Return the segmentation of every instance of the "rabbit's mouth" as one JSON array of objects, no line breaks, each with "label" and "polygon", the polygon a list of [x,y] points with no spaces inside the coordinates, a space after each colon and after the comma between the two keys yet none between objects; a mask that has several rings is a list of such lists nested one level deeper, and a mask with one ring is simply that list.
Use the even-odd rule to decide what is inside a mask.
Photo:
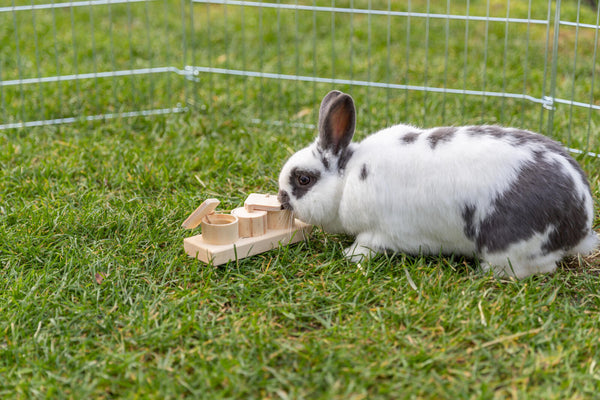
[{"label": "rabbit's mouth", "polygon": [[281,208],[285,210],[293,211],[293,207],[291,206],[290,201],[289,194],[284,190],[280,190],[278,194],[278,199],[281,204]]}]

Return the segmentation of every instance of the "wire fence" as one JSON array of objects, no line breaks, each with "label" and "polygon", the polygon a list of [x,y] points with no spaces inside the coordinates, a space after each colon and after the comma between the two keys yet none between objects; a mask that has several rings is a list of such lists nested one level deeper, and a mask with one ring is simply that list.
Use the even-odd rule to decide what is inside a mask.
[{"label": "wire fence", "polygon": [[0,7],[0,130],[27,128],[83,121],[189,112],[203,113],[225,120],[234,113],[251,122],[264,122],[284,126],[313,127],[319,100],[325,92],[334,87],[351,92],[356,99],[364,132],[399,122],[428,126],[444,124],[497,123],[539,131],[583,152],[599,152],[600,86],[597,82],[599,11],[580,0],[468,1],[314,0],[243,1],[229,0],[101,0],[70,2],[12,0],[10,5]]}]

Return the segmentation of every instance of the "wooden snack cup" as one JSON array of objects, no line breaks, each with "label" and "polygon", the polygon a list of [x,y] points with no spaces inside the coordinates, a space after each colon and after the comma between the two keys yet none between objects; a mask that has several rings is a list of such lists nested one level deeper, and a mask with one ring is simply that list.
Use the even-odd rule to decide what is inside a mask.
[{"label": "wooden snack cup", "polygon": [[238,240],[239,236],[239,230],[238,226],[239,222],[237,216],[226,214],[211,214],[204,217],[201,222],[202,232],[202,237],[206,243],[219,245],[230,244]]},{"label": "wooden snack cup", "polygon": [[260,236],[265,234],[267,231],[267,212],[258,210],[252,211],[247,210],[245,207],[240,207],[231,211],[231,214],[237,217],[239,222],[239,236],[243,238]]},{"label": "wooden snack cup", "polygon": [[207,199],[185,220],[182,226],[187,229],[192,229],[201,224],[202,230],[202,238],[206,243],[219,245],[226,244],[232,244],[239,238],[238,225],[238,219],[235,215],[221,214],[215,214],[214,211],[220,202],[216,199]]}]

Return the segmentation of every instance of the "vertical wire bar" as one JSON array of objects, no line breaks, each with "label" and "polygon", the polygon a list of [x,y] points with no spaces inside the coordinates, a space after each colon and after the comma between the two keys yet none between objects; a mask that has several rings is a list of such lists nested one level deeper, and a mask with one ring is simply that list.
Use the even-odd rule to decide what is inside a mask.
[{"label": "vertical wire bar", "polygon": [[[3,86],[0,85],[0,103],[2,110],[2,123],[5,124],[9,122],[7,119],[7,114],[6,116],[7,109]],[[3,53],[0,52],[0,82],[4,81],[3,80],[2,73],[2,65],[4,64],[4,60]]]},{"label": "vertical wire bar", "polygon": [[[427,0],[427,7],[425,23],[426,27],[425,32],[425,59],[424,63],[423,84],[424,87],[427,87],[428,83],[428,73],[429,51],[429,38],[430,34],[429,30],[430,26],[430,16],[429,18],[430,10],[430,0]],[[423,99],[423,107],[424,111],[423,118],[423,126],[426,127],[427,125],[427,117],[428,111],[427,109],[428,91],[425,89]]]},{"label": "vertical wire bar", "polygon": [[470,5],[470,0],[467,0],[466,5],[466,15],[467,17],[465,21],[464,51],[464,56],[463,79],[463,88],[462,103],[461,112],[462,118],[460,122],[464,124],[465,120],[466,108],[466,93],[467,87],[468,65],[468,60],[469,38],[469,25]]},{"label": "vertical wire bar", "polygon": [[[300,61],[299,38],[299,12],[297,8],[294,15],[295,23],[295,55],[295,73],[296,77],[300,76]],[[299,105],[299,82],[298,77],[295,80],[295,110],[299,111],[300,106]],[[294,5],[298,6],[298,0],[296,0]]]},{"label": "vertical wire bar", "polygon": [[[389,84],[391,83],[391,70],[390,72],[391,57],[390,52],[391,54],[391,0],[388,0],[387,5],[387,20],[386,43],[386,83]],[[386,90],[386,125],[389,126],[390,125],[391,115],[390,102],[391,104],[391,90],[389,86]]]},{"label": "vertical wire bar", "polygon": [[[367,70],[367,81],[371,82],[372,57],[371,53],[372,43],[372,15],[370,11],[372,10],[372,0],[368,0],[368,8],[369,12],[367,17],[368,29],[367,28],[368,34],[368,52],[367,57],[368,61]],[[365,101],[367,108],[367,129],[369,132],[371,131],[372,121],[371,104],[370,97],[370,86],[366,86],[366,96]]]},{"label": "vertical wire bar", "polygon": [[113,104],[116,112],[119,112],[121,108],[119,104],[118,97],[117,88],[118,84],[116,76],[116,60],[115,56],[114,35],[114,27],[112,11],[112,7],[109,2],[108,7],[109,32],[110,53],[110,57],[113,74],[112,75],[113,99]]},{"label": "vertical wire bar", "polygon": [[[246,30],[245,12],[245,5],[242,4],[240,10],[241,25],[240,29],[241,33],[241,52],[242,66],[242,70],[246,71],[247,66],[246,57],[246,38],[245,34]],[[243,79],[243,103],[247,105],[248,85],[248,79]]]},{"label": "vertical wire bar", "polygon": [[[506,77],[508,50],[509,23],[510,13],[510,0],[507,0],[506,5],[506,19],[504,33],[504,41],[503,62],[502,85],[502,92],[506,94],[507,77]],[[506,97],[502,97],[501,100],[500,115],[500,119],[501,124],[504,120],[504,111],[506,103]]]},{"label": "vertical wire bar", "polygon": [[[332,79],[335,79],[335,61],[336,63],[335,54],[335,11],[332,10],[331,13],[331,68],[331,75]],[[335,9],[335,0],[331,0],[331,7]]]},{"label": "vertical wire bar", "polygon": [[[127,10],[128,30],[129,52],[130,64],[130,68],[132,71],[135,67],[134,61],[133,40],[133,21],[131,9],[131,4],[127,2]],[[133,104],[136,104],[139,96],[138,96],[134,74],[132,73],[130,76],[131,87]]]},{"label": "vertical wire bar", "polygon": [[[16,11],[14,9],[12,10],[14,30],[15,46],[15,53],[17,68],[19,82],[20,102],[20,113],[19,120],[24,122],[25,118],[25,113],[24,96],[23,85],[21,81],[23,77],[22,72],[21,59],[19,41],[19,33],[17,19],[16,15]],[[15,2],[12,0],[12,6],[15,7]]]},{"label": "vertical wire bar", "polygon": [[[3,86],[0,85],[0,103],[2,110],[2,123],[4,124],[8,123],[6,112],[7,112],[6,106],[6,102],[4,92]],[[3,80],[2,73],[2,65],[4,64],[4,60],[3,53],[0,52],[0,82],[4,81]]]},{"label": "vertical wire bar", "polygon": [[[490,6],[490,0],[487,0],[486,15],[485,25],[484,48],[483,70],[482,73],[482,91],[485,93],[486,89],[487,79],[487,67],[488,55],[489,33],[489,28]],[[485,109],[487,96],[484,94],[482,97],[480,122],[485,122],[483,117],[487,114]]]},{"label": "vertical wire bar", "polygon": [[409,111],[409,93],[408,89],[409,83],[409,77],[410,55],[410,28],[411,20],[410,16],[411,12],[411,0],[408,0],[407,14],[406,19],[406,52],[405,57],[406,61],[405,76],[405,83],[406,87],[405,92],[405,120],[410,120]]},{"label": "vertical wire bar", "polygon": [[[212,51],[213,49],[211,36],[212,32],[211,20],[210,15],[210,5],[208,2],[206,5],[206,45],[208,61],[208,66],[211,67],[213,66],[213,56]],[[208,76],[209,82],[207,105],[209,107],[212,109],[213,105],[214,85],[213,74],[209,72]],[[193,0],[189,1],[193,6]]]},{"label": "vertical wire bar", "polygon": [[[579,26],[581,6],[581,0],[578,0],[577,7],[577,11],[575,31],[574,47],[573,58],[573,68],[571,80],[572,80],[571,91],[571,95],[570,100],[573,101],[575,100],[575,90],[576,72],[578,57]],[[571,138],[573,118],[573,103],[571,103],[569,107],[569,120],[567,136],[567,146],[571,148]]]},{"label": "vertical wire bar", "polygon": [[[164,35],[165,39],[164,47],[165,51],[164,50],[165,58],[165,65],[171,65],[172,62],[169,56],[171,53],[170,47],[172,44],[168,40],[169,35]],[[171,100],[173,96],[171,82],[171,74],[166,74],[166,92],[170,100]],[[170,5],[170,0],[164,0],[163,5],[163,15],[168,16],[171,10]],[[166,32],[170,32],[170,27],[168,22],[168,18],[165,18],[165,24],[164,28]],[[112,42],[112,36],[111,39]],[[114,65],[114,59],[113,62]]]},{"label": "vertical wire bar", "polygon": [[447,95],[446,91],[447,87],[448,67],[449,53],[449,35],[450,29],[449,25],[450,5],[450,0],[447,0],[446,7],[445,31],[445,39],[444,62],[444,70],[443,87],[444,89],[442,101],[442,123],[445,123],[446,103]]},{"label": "vertical wire bar", "polygon": [[72,5],[70,9],[71,35],[73,47],[73,63],[74,73],[76,77],[75,81],[77,97],[77,103],[78,109],[75,113],[81,113],[81,101],[82,103],[81,88],[79,83],[78,74],[78,50],[76,38],[75,22],[74,13],[74,8]]},{"label": "vertical wire bar", "polygon": [[[558,49],[560,26],[561,0],[556,0],[554,23],[554,30],[552,54],[551,76],[550,87],[550,96],[553,104],[555,99],[556,89],[557,65],[558,63]],[[547,136],[553,136],[555,106],[551,105],[548,113]]]},{"label": "vertical wire bar", "polygon": [[94,99],[95,113],[100,113],[100,106],[98,92],[98,79],[97,72],[98,74],[97,61],[96,47],[95,40],[95,24],[94,17],[93,4],[88,6],[89,11],[90,25],[89,23],[90,29],[91,39],[92,57],[94,80]]},{"label": "vertical wire bar", "polygon": [[[313,76],[316,77],[317,75],[317,17],[316,4],[316,0],[313,0],[313,43]],[[313,102],[315,109],[315,115],[318,115],[319,110],[319,106],[317,93],[316,80],[313,80]]]},{"label": "vertical wire bar", "polygon": [[[281,14],[279,6],[276,11],[277,29],[277,62],[278,74],[282,76],[283,70],[282,64],[281,41],[282,32],[281,29]],[[282,122],[283,104],[282,106],[283,96],[282,92],[283,90],[283,84],[281,78],[278,81],[278,93],[277,110],[278,120]],[[277,0],[277,3],[280,4],[280,0]]]},{"label": "vertical wire bar", "polygon": [[[524,61],[523,72],[523,89],[522,94],[527,96],[527,82],[529,70],[529,56],[530,42],[531,20],[531,12],[532,0],[529,0],[528,7],[528,11],[526,33],[526,45]],[[521,126],[525,126],[525,108],[527,101],[524,97],[521,102]]]},{"label": "vertical wire bar", "polygon": [[[193,67],[197,65],[195,45],[194,44],[195,20],[194,17],[194,5],[193,1],[190,1],[189,6],[189,27],[190,33],[189,37],[190,57],[191,57],[190,62]],[[192,85],[193,99],[189,101],[188,100],[186,95],[184,95],[185,105],[187,105],[192,102],[194,109],[198,110],[202,107],[199,103],[198,87],[199,85],[194,81],[186,82],[186,84]],[[187,55],[187,49],[188,45],[187,36],[185,36],[186,40],[184,44],[183,43],[184,48],[183,53]],[[187,56],[184,56],[184,66],[187,60]]]},{"label": "vertical wire bar", "polygon": [[[0,102],[2,115],[2,119],[1,120],[3,124],[6,124],[10,122],[7,120],[7,109],[4,91],[4,87],[0,84]],[[2,66],[4,65],[4,57],[3,52],[0,52],[0,82],[4,81],[3,80]]]},{"label": "vertical wire bar", "polygon": [[[56,23],[56,12],[54,6],[52,9],[52,30],[54,50],[54,59],[56,67],[56,76],[61,76],[60,70],[61,70],[59,61],[58,52],[57,24]],[[56,95],[57,105],[57,111],[56,115],[62,115],[63,94],[62,93],[62,83],[60,82],[56,82],[57,96]],[[54,4],[54,0],[52,0],[52,4]]]},{"label": "vertical wire bar", "polygon": [[[223,35],[224,39],[223,41],[224,45],[225,57],[225,64],[228,69],[231,67],[229,47],[231,44],[231,39],[229,35],[229,31],[228,6],[226,0],[224,5],[223,3]],[[231,94],[231,76],[226,74],[225,78],[226,96],[227,98],[226,103],[228,107],[232,107]]]},{"label": "vertical wire bar", "polygon": [[[4,91],[4,87],[0,85],[0,102],[2,110],[2,121],[4,124],[9,123],[8,119],[7,118],[7,108],[5,96]],[[0,52],[0,82],[4,81],[3,80],[2,73],[2,67],[4,64],[4,57],[3,52]]]},{"label": "vertical wire bar", "polygon": [[594,103],[594,92],[595,82],[597,53],[598,45],[598,41],[600,25],[600,6],[597,6],[596,17],[594,41],[594,49],[592,59],[592,73],[591,80],[590,97],[588,113],[588,125],[586,141],[584,149],[586,152],[589,148],[591,136],[592,114],[592,107],[591,107]]},{"label": "vertical wire bar", "polygon": [[[351,82],[354,78],[354,13],[350,13],[350,21],[349,25],[350,33],[350,48],[349,61],[350,73],[349,75]],[[354,9],[354,0],[350,0],[350,8]],[[352,90],[352,85],[349,89]]]},{"label": "vertical wire bar", "polygon": [[259,64],[259,70],[260,74],[259,83],[259,88],[258,99],[260,107],[260,111],[259,113],[261,121],[264,121],[264,75],[263,77],[264,69],[264,43],[263,20],[263,8],[259,7]]},{"label": "vertical wire bar", "polygon": [[[547,23],[546,39],[546,43],[544,57],[544,66],[542,86],[542,92],[541,94],[542,98],[546,98],[546,89],[547,77],[548,65],[549,51],[550,33],[550,29],[552,14],[552,0],[548,0]],[[540,108],[539,129],[540,132],[543,132],[544,111],[546,107],[542,104]]]},{"label": "vertical wire bar", "polygon": [[[41,62],[39,52],[39,47],[37,30],[35,14],[35,10],[33,8],[31,11],[32,19],[32,23],[34,42],[35,55],[36,65],[36,72],[38,79],[41,78],[40,67]],[[45,102],[42,85],[41,83],[37,83],[39,96],[38,114],[39,115],[38,119],[42,120],[45,119],[45,108],[44,106]],[[33,0],[32,1],[32,5],[34,5]]]},{"label": "vertical wire bar", "polygon": [[[180,0],[180,13],[181,29],[181,33],[182,65],[187,65],[187,40],[186,29],[187,21],[185,12],[186,4],[185,0]],[[188,99],[188,90],[189,80],[184,78],[183,89],[183,100],[186,105],[190,103]],[[193,13],[194,12],[190,11],[190,18],[193,18]],[[193,4],[190,0],[190,7],[193,7]]]},{"label": "vertical wire bar", "polygon": [[[144,6],[144,12],[146,32],[146,37],[149,67],[152,68],[156,65],[154,57],[154,53],[152,49],[151,43],[150,30],[149,3],[145,1]],[[150,91],[148,94],[148,102],[151,109],[155,107],[154,99],[155,99],[154,93],[155,89],[154,82],[155,84],[155,77],[152,73],[148,78],[150,82]]]}]

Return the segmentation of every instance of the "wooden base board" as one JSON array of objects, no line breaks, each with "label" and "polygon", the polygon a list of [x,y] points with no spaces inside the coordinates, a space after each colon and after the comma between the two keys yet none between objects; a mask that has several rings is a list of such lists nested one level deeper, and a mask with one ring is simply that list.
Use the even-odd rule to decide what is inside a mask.
[{"label": "wooden base board", "polygon": [[201,234],[184,239],[184,249],[189,256],[196,258],[206,263],[211,263],[214,265],[221,265],[233,260],[241,259],[274,249],[280,245],[288,245],[305,239],[310,233],[312,229],[312,225],[306,224],[296,219],[293,228],[268,230],[266,234],[257,237],[241,238],[232,244],[220,245],[209,244],[204,241]]}]

